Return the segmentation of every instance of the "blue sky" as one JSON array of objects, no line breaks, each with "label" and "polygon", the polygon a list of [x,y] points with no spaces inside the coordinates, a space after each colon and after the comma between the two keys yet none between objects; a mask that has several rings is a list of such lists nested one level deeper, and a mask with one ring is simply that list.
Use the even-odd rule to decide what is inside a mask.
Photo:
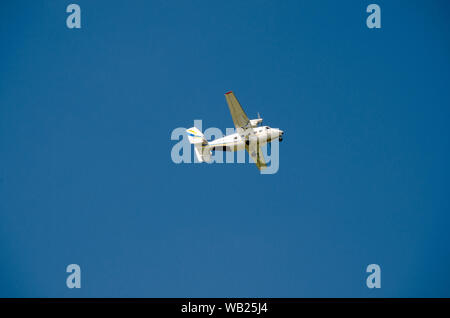
[{"label": "blue sky", "polygon": [[[65,26],[67,1],[2,1],[0,13],[0,168],[0,297],[450,297],[449,200],[450,46],[447,1],[375,1],[381,6],[382,29],[370,30],[365,26],[367,1],[132,1],[75,1],[82,9],[82,29],[72,31]],[[223,93],[233,90],[251,118],[260,112],[266,124],[286,131],[280,147],[280,169],[276,175],[260,175],[253,165],[174,164],[170,158],[172,129],[193,126],[193,119],[202,119],[205,127],[233,127]],[[373,262],[382,266],[382,289],[370,290],[365,286],[365,267]],[[80,264],[82,272],[82,289],[66,288],[67,264]]]}]

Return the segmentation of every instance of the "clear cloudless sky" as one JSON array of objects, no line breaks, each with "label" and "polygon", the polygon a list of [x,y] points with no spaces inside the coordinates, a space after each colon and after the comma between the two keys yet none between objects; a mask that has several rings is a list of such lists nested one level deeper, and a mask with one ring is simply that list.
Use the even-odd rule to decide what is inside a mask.
[{"label": "clear cloudless sky", "polygon": [[[450,200],[449,196],[450,128],[450,3],[446,1],[241,1],[181,1],[167,0],[137,1],[8,1],[0,3],[0,297],[450,297]],[[260,112],[265,124],[285,130],[285,139],[280,145],[280,169],[276,175],[263,175],[251,164],[174,164],[169,153],[176,142],[170,139],[173,128],[193,126],[193,119],[203,119],[203,127],[234,127],[223,94],[233,89],[250,118]],[[66,28],[66,6],[72,2],[81,5],[81,30]],[[81,265],[82,289],[66,288],[66,266],[73,263]],[[374,2],[380,4],[382,29],[366,28],[366,6]],[[366,288],[366,266],[373,263],[381,265],[381,289]]]}]

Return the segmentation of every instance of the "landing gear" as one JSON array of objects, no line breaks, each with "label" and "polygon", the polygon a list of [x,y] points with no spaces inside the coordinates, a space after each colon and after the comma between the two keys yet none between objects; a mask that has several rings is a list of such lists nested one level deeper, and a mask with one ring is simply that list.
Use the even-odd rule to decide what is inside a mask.
[{"label": "landing gear", "polygon": [[279,137],[279,142],[280,142],[284,139],[282,137]]}]

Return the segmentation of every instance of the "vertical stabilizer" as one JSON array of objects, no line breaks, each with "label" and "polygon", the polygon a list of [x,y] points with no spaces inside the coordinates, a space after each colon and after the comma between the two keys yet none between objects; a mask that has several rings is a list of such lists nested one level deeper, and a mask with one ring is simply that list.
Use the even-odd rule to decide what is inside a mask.
[{"label": "vertical stabilizer", "polygon": [[204,136],[198,128],[194,127],[193,127],[186,130],[188,137],[189,142],[194,145],[194,150],[197,160],[200,162],[208,161],[210,157],[210,151],[207,146],[208,146],[208,143]]}]

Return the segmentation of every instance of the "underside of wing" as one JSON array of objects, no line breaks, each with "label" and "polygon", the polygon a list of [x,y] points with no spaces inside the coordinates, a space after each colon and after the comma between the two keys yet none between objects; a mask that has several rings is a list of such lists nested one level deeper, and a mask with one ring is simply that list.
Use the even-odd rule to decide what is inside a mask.
[{"label": "underside of wing", "polygon": [[259,170],[265,169],[267,167],[262,150],[258,143],[254,142],[250,142],[250,144],[245,146],[246,149],[256,165]]},{"label": "underside of wing", "polygon": [[249,123],[249,119],[248,118],[234,94],[234,93],[230,91],[230,92],[226,93],[225,95],[227,103],[229,107],[232,118],[236,128],[240,128],[244,127]]}]

